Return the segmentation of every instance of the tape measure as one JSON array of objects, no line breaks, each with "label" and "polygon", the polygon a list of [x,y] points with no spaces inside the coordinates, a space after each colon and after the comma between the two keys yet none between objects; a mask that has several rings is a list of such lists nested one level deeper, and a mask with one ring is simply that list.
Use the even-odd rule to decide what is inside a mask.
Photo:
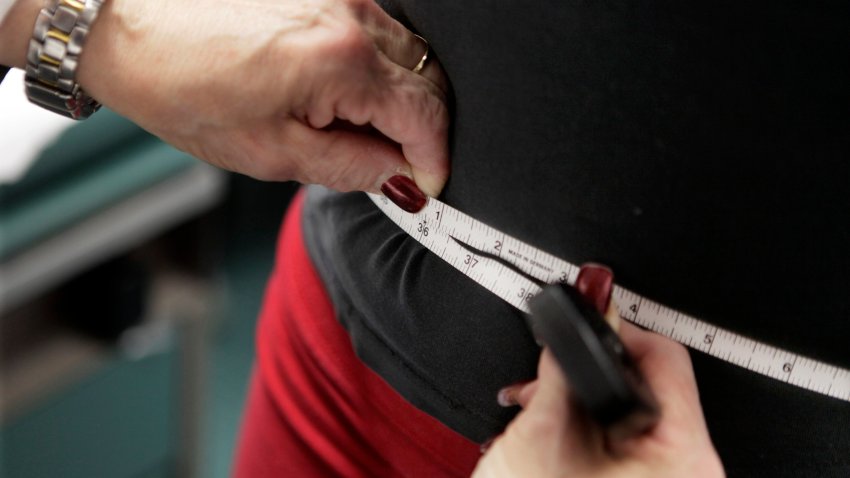
[{"label": "tape measure", "polygon": [[[577,266],[494,229],[432,197],[420,212],[413,214],[403,211],[382,195],[368,194],[374,203],[392,220],[412,237],[464,274],[519,310],[528,313],[530,300],[542,290],[541,285],[559,282],[573,285],[579,270]],[[821,362],[742,336],[667,307],[619,286],[614,285],[612,295],[621,317],[692,348],[747,369],[792,385],[850,402],[850,370]]]}]

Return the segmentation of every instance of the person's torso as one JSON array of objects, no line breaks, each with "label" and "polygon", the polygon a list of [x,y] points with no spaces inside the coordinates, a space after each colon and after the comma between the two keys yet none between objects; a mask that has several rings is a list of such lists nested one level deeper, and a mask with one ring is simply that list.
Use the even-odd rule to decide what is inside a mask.
[{"label": "person's torso", "polygon": [[[574,263],[597,261],[612,266],[618,283],[666,305],[767,343],[850,368],[850,293],[850,228],[847,224],[850,199],[850,30],[847,26],[849,4],[837,2],[749,2],[471,2],[402,0],[386,7],[428,39],[452,84],[451,178],[441,199],[486,223]],[[536,351],[519,315],[398,231],[361,195],[325,195],[316,191],[308,203],[308,244],[336,300],[361,356],[409,399],[474,440],[494,432],[510,416],[491,402],[497,388],[533,374]],[[785,414],[798,404],[822,403],[797,412],[796,419],[813,422],[800,433],[809,436],[821,417],[834,416],[850,420],[849,404],[804,393],[696,355],[706,411],[722,453],[740,412],[760,406],[751,399],[775,402],[764,410]],[[850,436],[826,430],[829,444],[811,445],[850,469]]]}]

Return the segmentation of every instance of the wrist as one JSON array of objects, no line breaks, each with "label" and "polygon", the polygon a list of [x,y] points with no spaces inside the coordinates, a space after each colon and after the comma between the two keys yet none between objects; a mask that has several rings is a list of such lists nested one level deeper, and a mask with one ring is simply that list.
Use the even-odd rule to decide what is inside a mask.
[{"label": "wrist", "polygon": [[77,81],[86,91],[100,102],[128,117],[134,118],[137,107],[143,108],[148,107],[151,92],[162,88],[163,84],[154,83],[169,75],[170,62],[165,60],[165,55],[158,46],[162,43],[156,38],[155,27],[168,19],[161,17],[162,3],[158,1],[128,2],[121,0],[105,0],[100,10],[97,20],[89,31],[85,47],[80,56],[77,71]]},{"label": "wrist", "polygon": [[36,19],[43,4],[43,0],[17,0],[10,10],[0,26],[0,64],[23,69],[26,65],[26,58],[29,41],[32,36]]}]

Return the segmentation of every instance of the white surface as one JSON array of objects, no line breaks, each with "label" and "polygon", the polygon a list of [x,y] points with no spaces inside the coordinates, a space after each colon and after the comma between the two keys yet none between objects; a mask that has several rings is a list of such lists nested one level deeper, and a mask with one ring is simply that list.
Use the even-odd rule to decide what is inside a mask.
[{"label": "white surface", "polygon": [[[382,196],[370,194],[371,199],[392,220],[410,235],[451,265],[505,301],[525,312],[529,312],[528,301],[542,290],[536,283],[497,261],[462,247],[457,241],[507,262],[528,275],[545,283],[563,282],[573,284],[578,272],[578,267],[486,225],[438,200],[430,198],[420,213],[410,214],[395,206]],[[676,311],[615,285],[611,295],[621,317],[685,345],[744,368],[799,387],[850,402],[850,371],[827,364],[750,339]]]},{"label": "white surface", "polygon": [[[50,112],[32,104],[27,100],[23,84],[24,70],[12,69],[0,85],[0,184],[13,183],[22,177],[42,151],[56,140],[62,132],[74,125],[75,121]],[[0,0],[0,10],[4,1]]]}]

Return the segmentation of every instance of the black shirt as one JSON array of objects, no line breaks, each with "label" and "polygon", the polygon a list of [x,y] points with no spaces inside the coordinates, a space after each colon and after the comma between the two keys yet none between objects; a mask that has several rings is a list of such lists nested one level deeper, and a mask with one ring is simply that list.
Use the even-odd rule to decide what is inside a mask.
[{"label": "black shirt", "polygon": [[[593,260],[612,266],[619,284],[681,311],[773,345],[848,368],[850,364],[850,189],[850,4],[843,1],[698,2],[694,1],[508,1],[400,0],[386,8],[427,38],[452,82],[452,175],[441,199],[485,223],[576,264]],[[498,388],[533,376],[538,354],[519,313],[441,261],[390,222],[361,194],[338,194],[312,188],[305,211],[307,244],[361,358],[413,403],[471,439],[482,441],[499,432],[511,415],[494,403]],[[730,476],[850,476],[850,404],[794,387],[692,352],[709,428]]]}]

